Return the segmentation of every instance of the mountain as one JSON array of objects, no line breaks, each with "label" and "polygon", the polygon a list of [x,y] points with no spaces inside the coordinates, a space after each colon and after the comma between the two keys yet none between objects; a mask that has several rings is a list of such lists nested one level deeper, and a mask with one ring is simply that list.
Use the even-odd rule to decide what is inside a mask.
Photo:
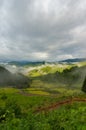
[{"label": "mountain", "polygon": [[30,61],[26,60],[16,61],[18,60],[13,61],[1,60],[0,59],[0,64],[3,65],[8,65],[6,64],[10,65],[23,66],[21,67],[29,65],[27,66],[37,66],[47,64],[51,64],[64,63],[72,63],[79,62],[86,61],[86,58],[76,58],[74,59],[69,59],[57,61]]},{"label": "mountain", "polygon": [[28,65],[33,66],[45,64],[45,62],[43,61],[12,61],[7,63],[11,65],[23,66]]},{"label": "mountain", "polygon": [[13,74],[4,68],[5,67],[0,66],[0,85],[1,87],[6,86],[10,86],[14,87],[21,88],[29,87],[30,82],[29,78],[28,78],[25,76],[21,74]]},{"label": "mountain", "polygon": [[78,62],[86,61],[86,58],[76,58],[74,59],[68,59],[60,61],[58,62],[68,62],[66,63]]}]

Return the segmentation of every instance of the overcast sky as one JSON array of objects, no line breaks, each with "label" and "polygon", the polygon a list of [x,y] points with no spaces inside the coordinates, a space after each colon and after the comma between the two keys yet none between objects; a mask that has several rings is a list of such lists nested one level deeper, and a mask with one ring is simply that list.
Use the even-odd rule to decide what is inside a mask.
[{"label": "overcast sky", "polygon": [[0,0],[0,59],[13,60],[28,60],[32,61],[37,60],[41,60],[56,61],[66,59],[79,57],[86,57],[86,0]]}]

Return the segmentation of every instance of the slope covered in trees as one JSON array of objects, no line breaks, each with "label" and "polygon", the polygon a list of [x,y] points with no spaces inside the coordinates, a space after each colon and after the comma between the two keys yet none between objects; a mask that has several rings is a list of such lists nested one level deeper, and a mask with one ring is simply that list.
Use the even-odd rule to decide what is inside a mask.
[{"label": "slope covered in trees", "polygon": [[28,80],[30,79],[25,76],[21,74],[13,74],[11,73],[3,67],[1,65],[0,67],[0,86],[3,86],[1,87],[6,86],[11,86],[19,88],[22,88],[29,87],[30,80]]},{"label": "slope covered in trees", "polygon": [[63,72],[60,72],[58,71],[54,73],[53,74],[49,73],[45,75],[34,77],[33,76],[33,80],[39,80],[43,82],[44,83],[53,84],[59,86],[74,87],[81,87],[83,83],[86,73],[86,66],[78,67],[74,66],[76,67],[73,67],[69,69],[64,69]]}]

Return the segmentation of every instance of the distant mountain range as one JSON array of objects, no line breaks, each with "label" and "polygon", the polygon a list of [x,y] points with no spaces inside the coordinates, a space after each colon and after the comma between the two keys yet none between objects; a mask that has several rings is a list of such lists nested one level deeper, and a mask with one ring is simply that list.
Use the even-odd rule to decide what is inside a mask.
[{"label": "distant mountain range", "polygon": [[43,61],[12,61],[10,62],[9,63],[9,64],[14,65],[14,64],[19,66],[32,65],[33,66],[34,65],[38,65],[45,64],[45,62]]},{"label": "distant mountain range", "polygon": [[0,64],[4,65],[2,64],[6,65],[6,64],[19,66],[23,66],[28,65],[33,66],[45,64],[45,61],[0,61]]},{"label": "distant mountain range", "polygon": [[51,61],[48,62],[46,61],[23,61],[25,60],[19,61],[4,61],[6,60],[2,61],[4,60],[0,60],[0,64],[7,64],[19,66],[23,66],[28,65],[32,66],[41,65],[48,63],[48,64],[57,63],[68,63],[79,62],[86,61],[86,58],[75,58],[73,59],[69,59],[58,61],[51,62],[53,61],[49,62]]},{"label": "distant mountain range", "polygon": [[61,62],[68,62],[66,63],[78,62],[86,61],[86,58],[75,58],[73,59],[68,59],[60,61]]}]

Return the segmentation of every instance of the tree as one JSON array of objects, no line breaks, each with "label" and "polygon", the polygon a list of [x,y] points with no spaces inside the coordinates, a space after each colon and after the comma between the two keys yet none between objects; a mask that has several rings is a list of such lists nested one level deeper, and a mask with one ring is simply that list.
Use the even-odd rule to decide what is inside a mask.
[{"label": "tree", "polygon": [[82,87],[82,91],[86,92],[86,76]]}]

